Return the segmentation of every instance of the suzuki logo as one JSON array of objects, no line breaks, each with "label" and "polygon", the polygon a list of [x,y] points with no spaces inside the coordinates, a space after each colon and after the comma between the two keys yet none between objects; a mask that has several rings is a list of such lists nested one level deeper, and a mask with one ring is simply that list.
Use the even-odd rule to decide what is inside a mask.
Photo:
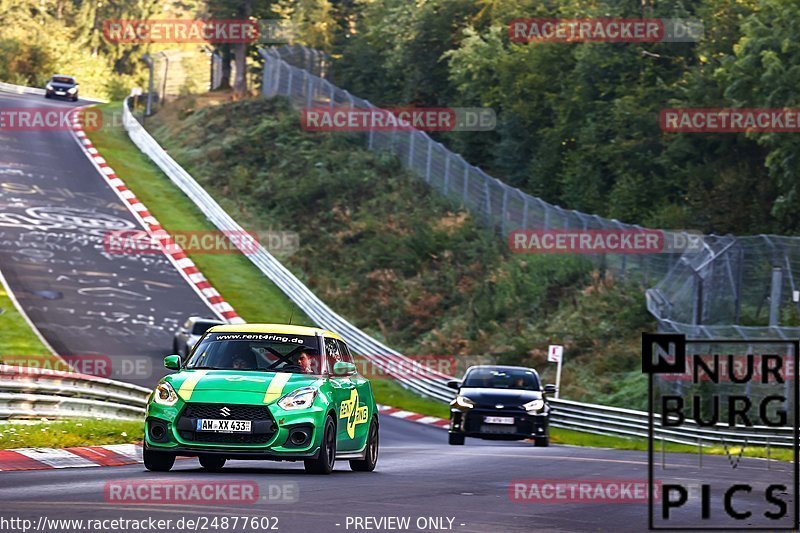
[{"label": "suzuki logo", "polygon": [[227,417],[231,415],[230,411],[228,407],[224,407],[220,409],[220,413],[222,416]]}]

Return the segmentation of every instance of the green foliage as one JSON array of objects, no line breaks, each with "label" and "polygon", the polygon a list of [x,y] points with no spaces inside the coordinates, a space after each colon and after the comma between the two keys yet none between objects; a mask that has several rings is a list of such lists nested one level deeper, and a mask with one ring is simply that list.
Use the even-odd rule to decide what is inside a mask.
[{"label": "green foliage", "polygon": [[129,44],[121,45],[107,41],[102,34],[103,21],[118,19],[147,19],[154,13],[158,4],[155,0],[128,0],[121,2],[62,2],[29,0],[11,2],[0,1],[0,24],[3,28],[3,34],[0,38],[0,80],[13,83],[42,87],[51,76],[56,73],[76,76],[81,86],[81,94],[102,98],[120,97],[133,85],[141,82],[139,57],[144,51],[142,45]]},{"label": "green foliage", "polygon": [[[800,230],[800,222],[790,214],[798,196],[797,138],[790,134],[678,134],[661,132],[658,120],[660,110],[669,107],[797,107],[800,51],[800,6],[778,0],[704,0],[694,3],[672,0],[648,4],[644,14],[641,3],[585,0],[425,2],[415,9],[403,0],[366,4],[350,36],[337,42],[336,83],[375,103],[493,107],[498,115],[497,131],[483,134],[453,133],[441,136],[453,149],[497,177],[555,204],[656,227],[689,228],[718,233],[794,232]],[[704,36],[698,43],[512,43],[508,36],[508,21],[521,17],[611,17],[695,18],[704,24]]]}]

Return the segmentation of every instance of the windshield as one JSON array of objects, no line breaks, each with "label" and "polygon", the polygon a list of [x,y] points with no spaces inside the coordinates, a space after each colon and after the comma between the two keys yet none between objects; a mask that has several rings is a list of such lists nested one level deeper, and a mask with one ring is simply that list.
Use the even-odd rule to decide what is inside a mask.
[{"label": "windshield", "polygon": [[471,370],[467,375],[462,385],[464,387],[487,388],[513,389],[540,391],[540,386],[538,377],[533,370],[519,369],[508,369],[482,368]]},{"label": "windshield", "polygon": [[75,83],[75,82],[72,78],[66,77],[53,77],[51,81],[53,83],[67,84],[71,85]]},{"label": "windshield", "polygon": [[191,333],[194,335],[200,335],[204,334],[207,330],[216,325],[220,325],[220,322],[209,322],[199,321],[194,324]]},{"label": "windshield", "polygon": [[185,368],[199,368],[220,370],[265,371],[316,374],[321,374],[321,360],[317,338],[313,336],[253,333],[212,333],[205,336],[192,353]]}]

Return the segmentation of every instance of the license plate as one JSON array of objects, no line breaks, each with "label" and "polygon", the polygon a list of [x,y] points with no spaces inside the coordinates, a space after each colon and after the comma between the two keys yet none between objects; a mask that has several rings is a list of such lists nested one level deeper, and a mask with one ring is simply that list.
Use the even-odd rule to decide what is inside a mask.
[{"label": "license plate", "polygon": [[63,91],[56,91],[56,94],[59,95],[64,95],[67,94]]},{"label": "license plate", "polygon": [[225,433],[247,433],[251,432],[251,421],[245,420],[231,420],[209,419],[197,419],[196,431],[205,431]]},{"label": "license plate", "polygon": [[503,424],[514,425],[514,419],[515,418],[511,417],[484,416],[484,422],[488,424]]},{"label": "license plate", "polygon": [[517,431],[515,426],[511,425],[481,425],[481,433],[496,434],[515,434]]}]

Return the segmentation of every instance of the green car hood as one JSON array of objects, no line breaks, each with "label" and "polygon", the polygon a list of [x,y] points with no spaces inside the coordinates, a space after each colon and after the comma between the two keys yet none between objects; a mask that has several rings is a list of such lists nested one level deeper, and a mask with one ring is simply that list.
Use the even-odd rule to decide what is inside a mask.
[{"label": "green car hood", "polygon": [[269,404],[295,389],[307,386],[319,387],[325,381],[318,376],[278,372],[223,370],[184,370],[165,378],[184,401],[216,403],[223,402],[232,403]]}]

